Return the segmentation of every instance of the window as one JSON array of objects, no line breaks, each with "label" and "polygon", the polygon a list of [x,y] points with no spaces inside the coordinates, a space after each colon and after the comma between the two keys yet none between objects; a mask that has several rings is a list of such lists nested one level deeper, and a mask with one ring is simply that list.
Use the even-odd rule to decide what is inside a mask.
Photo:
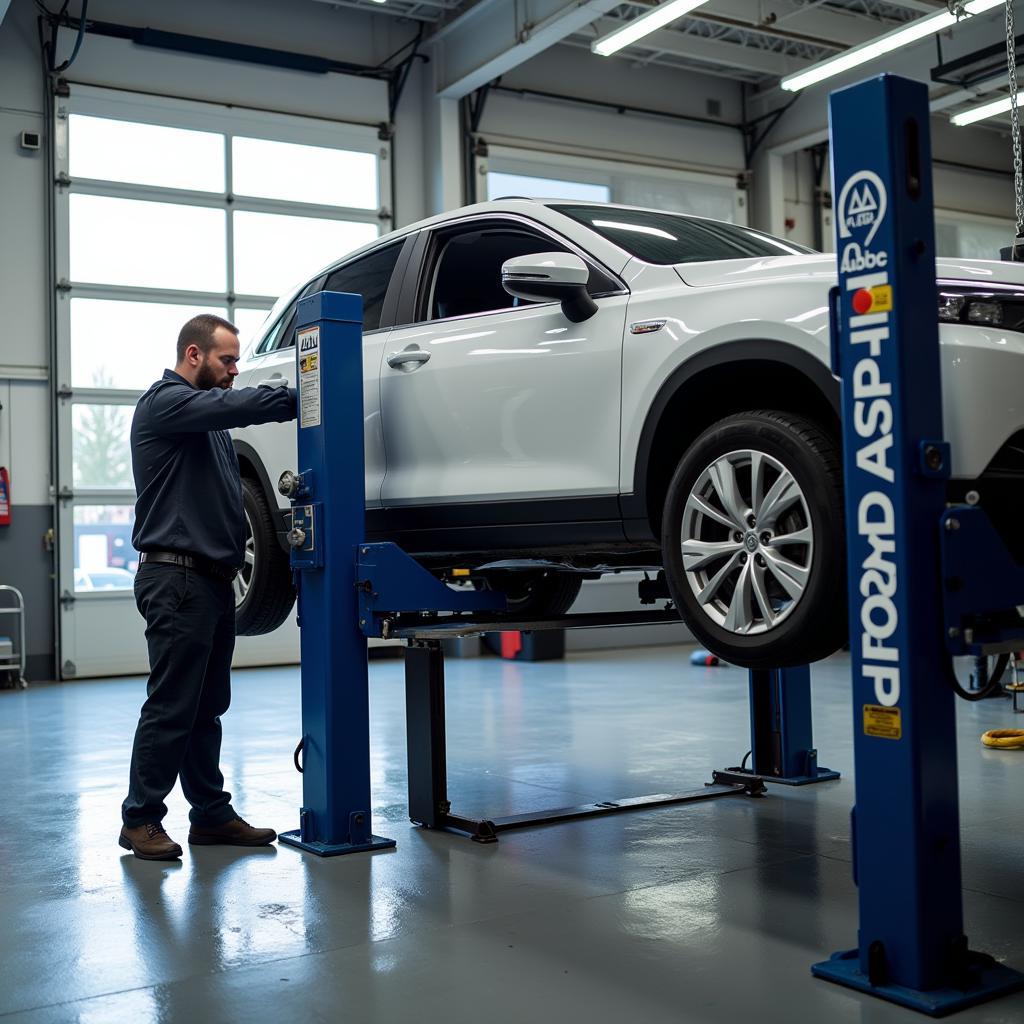
[{"label": "window", "polygon": [[715,219],[733,223],[747,223],[746,198],[734,175],[663,168],[496,145],[488,147],[488,156],[478,158],[478,173],[484,176],[488,199],[514,196],[584,203],[612,203]]},{"label": "window", "polygon": [[379,233],[378,224],[237,210],[233,215],[235,259],[235,288],[240,293],[276,296],[345,254],[376,239]]},{"label": "window", "polygon": [[74,495],[60,507],[61,590],[130,592],[138,555],[131,549],[134,485],[130,454],[130,427],[136,399],[173,364],[180,326],[199,313],[213,313],[237,324],[242,344],[265,335],[262,351],[293,343],[296,305],[293,284],[307,280],[314,291],[324,281],[323,269],[391,228],[380,198],[390,194],[389,163],[376,128],[130,94],[77,84],[58,103],[55,126],[57,168],[55,242],[67,285],[58,302],[57,341],[58,488]]},{"label": "window", "polygon": [[781,240],[746,227],[670,214],[586,206],[559,206],[559,210],[645,262],[662,265],[682,263],[811,253],[810,249],[791,242]]},{"label": "window", "polygon": [[277,322],[265,336],[258,349],[258,353],[262,354],[282,348],[287,348],[292,343],[283,341],[291,332],[285,329],[291,325],[294,318],[296,307],[295,303],[283,312]]},{"label": "window", "polygon": [[946,214],[936,210],[936,248],[938,256],[977,259],[999,260],[1001,247],[1012,245],[1015,228],[1006,222],[979,217],[975,218]]},{"label": "window", "polygon": [[[74,389],[146,390],[174,362],[176,338],[181,327],[190,317],[203,313],[226,317],[226,306],[207,306],[74,297],[70,300],[71,384]],[[265,311],[258,311],[261,321],[266,315]]]},{"label": "window", "polygon": [[504,289],[501,282],[501,267],[506,260],[519,256],[543,252],[568,251],[566,247],[545,236],[536,235],[524,230],[507,227],[474,229],[453,235],[443,242],[436,270],[427,320],[442,319],[499,310],[526,303],[522,300],[514,300]]},{"label": "window", "polygon": [[88,178],[183,190],[221,192],[225,190],[225,156],[224,137],[219,133],[189,130],[167,126],[74,114],[69,117],[69,169],[73,179]]},{"label": "window", "polygon": [[235,136],[232,140],[232,169],[235,194],[310,204],[374,210],[379,206],[376,154]]},{"label": "window", "polygon": [[363,332],[379,329],[384,302],[395,267],[404,244],[404,240],[387,246],[360,258],[330,273],[323,287],[327,291],[354,293],[362,295],[364,315]]},{"label": "window", "polygon": [[226,215],[224,211],[213,208],[85,194],[72,194],[69,201],[70,269],[72,282],[152,289],[224,293],[227,283]]},{"label": "window", "polygon": [[606,184],[597,184],[538,176],[489,171],[487,175],[488,200],[514,196],[544,199],[560,199],[584,202],[611,202],[611,188]]}]

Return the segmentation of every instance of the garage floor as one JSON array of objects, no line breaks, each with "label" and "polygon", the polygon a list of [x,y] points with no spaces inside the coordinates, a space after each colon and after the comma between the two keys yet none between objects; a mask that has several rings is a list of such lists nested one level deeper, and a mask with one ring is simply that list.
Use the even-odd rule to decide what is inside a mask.
[{"label": "garage floor", "polygon": [[[371,666],[375,831],[398,839],[398,851],[321,861],[285,847],[256,851],[198,848],[173,865],[138,862],[115,844],[131,739],[143,688],[140,678],[87,682],[0,694],[0,1016],[8,1022],[118,1021],[445,1021],[730,1022],[910,1022],[919,1016],[810,978],[810,963],[855,942],[856,914],[847,834],[852,756],[847,661],[839,657],[815,668],[816,736],[823,763],[847,773],[845,780],[800,790],[774,789],[765,801],[741,797],[512,833],[490,848],[411,827],[405,813],[404,701],[401,662],[380,660]],[[577,654],[565,663],[520,665],[488,660],[451,661],[448,670],[450,793],[458,811],[497,814],[700,786],[712,768],[735,764],[747,749],[745,672],[689,667],[683,647]],[[959,707],[967,925],[972,944],[1024,969],[1024,839],[1024,753],[987,751],[977,740],[985,728],[1017,725],[1003,701]],[[297,669],[238,671],[234,705],[226,720],[225,772],[241,813],[255,824],[294,828],[301,787],[290,756],[299,733]],[[1024,1020],[1024,994],[962,1013],[958,1022],[1017,1022]],[[185,846],[186,805],[176,792],[166,825]]]}]

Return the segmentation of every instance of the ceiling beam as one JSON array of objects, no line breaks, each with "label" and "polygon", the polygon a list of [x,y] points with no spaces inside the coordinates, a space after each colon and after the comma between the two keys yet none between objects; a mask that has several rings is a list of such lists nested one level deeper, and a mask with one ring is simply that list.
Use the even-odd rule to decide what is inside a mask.
[{"label": "ceiling beam", "polygon": [[477,4],[436,31],[427,41],[433,45],[438,96],[460,99],[573,34],[618,5],[619,0],[535,0],[529,6],[529,18],[524,10],[527,6],[501,0],[481,0]]}]

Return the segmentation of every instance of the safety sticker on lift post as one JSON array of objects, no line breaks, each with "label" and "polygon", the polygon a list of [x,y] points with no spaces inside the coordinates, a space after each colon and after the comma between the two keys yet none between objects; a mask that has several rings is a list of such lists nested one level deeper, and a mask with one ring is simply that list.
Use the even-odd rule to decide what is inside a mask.
[{"label": "safety sticker on lift post", "polygon": [[297,337],[298,344],[300,428],[314,427],[321,425],[321,381],[319,356],[320,352],[320,326],[310,326],[299,331]]}]

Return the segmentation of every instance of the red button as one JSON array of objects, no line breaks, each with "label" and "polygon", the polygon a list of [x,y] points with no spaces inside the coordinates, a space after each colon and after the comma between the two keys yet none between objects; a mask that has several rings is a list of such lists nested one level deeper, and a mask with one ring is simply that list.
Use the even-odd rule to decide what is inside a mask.
[{"label": "red button", "polygon": [[852,298],[852,303],[853,309],[856,314],[865,314],[869,312],[873,304],[873,295],[869,289],[864,288],[855,292]]}]

